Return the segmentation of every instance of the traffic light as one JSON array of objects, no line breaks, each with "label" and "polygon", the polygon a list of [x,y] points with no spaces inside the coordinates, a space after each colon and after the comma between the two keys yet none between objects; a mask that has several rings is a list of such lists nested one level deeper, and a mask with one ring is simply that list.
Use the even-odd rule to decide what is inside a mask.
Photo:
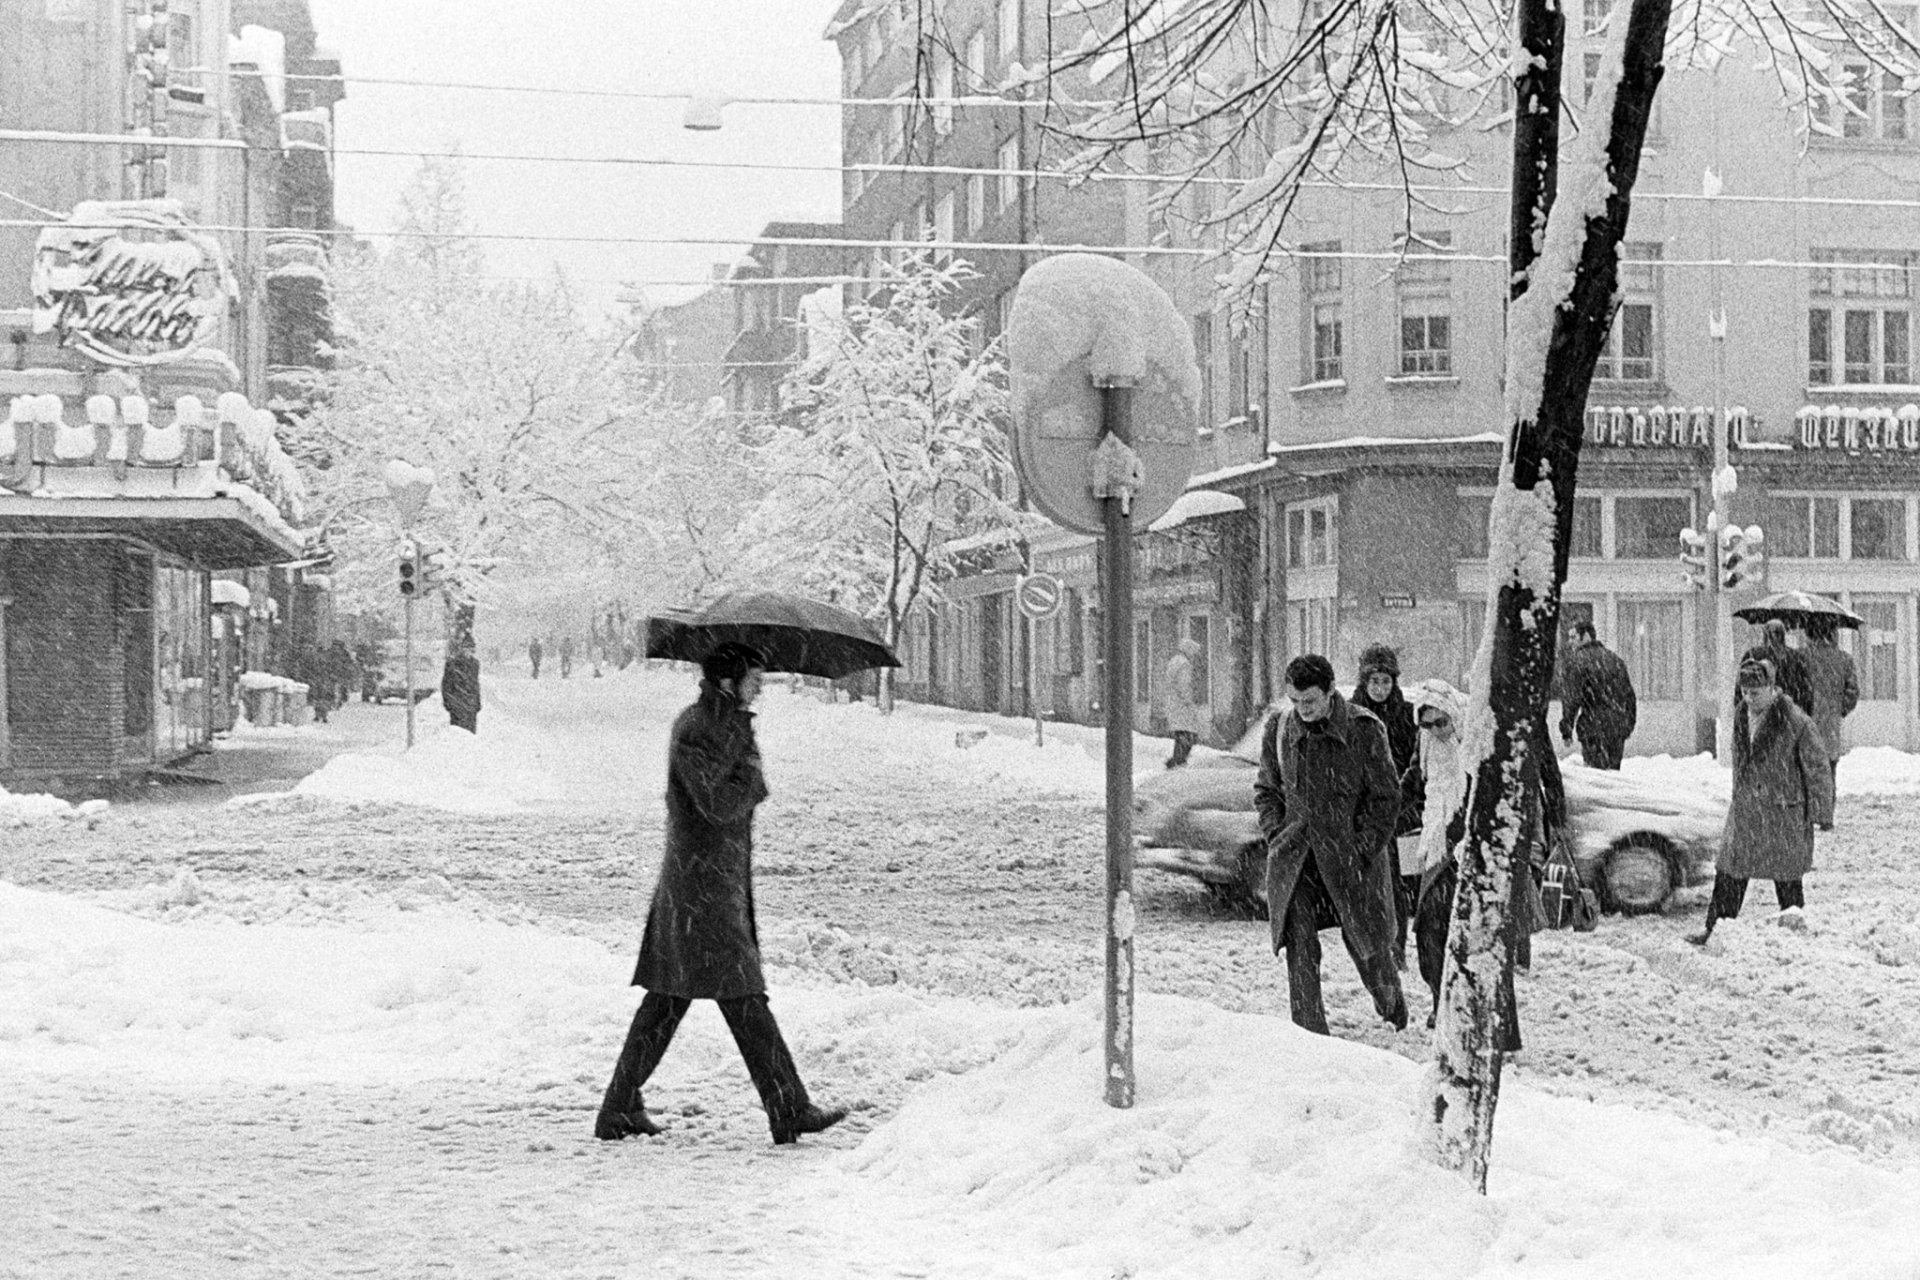
[{"label": "traffic light", "polygon": [[417,544],[409,542],[402,545],[399,561],[399,590],[402,597],[410,599],[420,594],[423,589],[422,560],[420,550]]},{"label": "traffic light", "polygon": [[1721,532],[1720,567],[1722,588],[1731,589],[1758,578],[1764,561],[1762,545],[1764,535],[1759,526],[1750,526],[1744,530],[1728,524]]},{"label": "traffic light", "polygon": [[1704,589],[1708,584],[1709,567],[1707,537],[1691,528],[1683,528],[1680,533],[1681,550],[1678,557],[1689,585],[1696,589]]}]

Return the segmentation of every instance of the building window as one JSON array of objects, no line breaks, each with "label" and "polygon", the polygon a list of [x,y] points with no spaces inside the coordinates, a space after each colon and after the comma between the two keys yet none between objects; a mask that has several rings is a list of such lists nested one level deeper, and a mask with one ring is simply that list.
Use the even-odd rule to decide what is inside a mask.
[{"label": "building window", "polygon": [[1137,702],[1144,703],[1150,701],[1152,688],[1151,672],[1152,650],[1151,619],[1139,619],[1134,625],[1134,695]]},{"label": "building window", "polygon": [[[1403,375],[1447,375],[1453,373],[1451,334],[1451,264],[1429,256],[1402,261],[1396,272],[1400,315],[1400,347],[1399,372]],[[1424,232],[1411,243],[1403,241],[1399,247],[1407,253],[1423,255],[1442,253],[1452,244],[1450,231]]]},{"label": "building window", "polygon": [[1062,673],[1075,676],[1083,674],[1085,666],[1085,614],[1083,593],[1077,588],[1065,588],[1065,606],[1061,614],[1058,633],[1063,643],[1056,651],[1056,668]]},{"label": "building window", "polygon": [[864,78],[863,51],[862,44],[858,40],[849,42],[844,59],[844,74],[843,83],[847,96],[856,96]]},{"label": "building window", "polygon": [[863,34],[864,40],[864,61],[869,71],[877,67],[886,55],[886,36],[882,24],[882,18],[877,14],[867,24]]},{"label": "building window", "polygon": [[930,96],[935,99],[930,109],[933,125],[936,133],[943,136],[952,132],[954,121],[954,108],[950,100],[955,96],[955,77],[951,54],[944,49],[936,46],[931,54]]},{"label": "building window", "polygon": [[[1845,78],[1844,107],[1839,112],[1838,135],[1844,139],[1904,143],[1910,139],[1911,131],[1908,116],[1908,94],[1904,91],[1900,74],[1875,67],[1866,62],[1847,62],[1844,67]],[[1834,106],[1822,100],[1817,106],[1816,116],[1831,129],[1833,125]]]},{"label": "building window", "polygon": [[1839,558],[1840,499],[1833,497],[1815,497],[1796,495],[1775,495],[1766,499],[1763,508],[1762,526],[1767,554],[1775,558]]},{"label": "building window", "polygon": [[1302,245],[1303,308],[1306,314],[1308,341],[1306,380],[1311,383],[1337,381],[1343,377],[1342,350],[1342,267],[1338,240]]},{"label": "building window", "polygon": [[1215,397],[1216,390],[1213,365],[1213,318],[1210,313],[1194,314],[1190,320],[1197,365],[1200,375],[1200,406],[1199,428],[1202,433],[1211,433],[1217,421]]},{"label": "building window", "polygon": [[967,40],[964,52],[964,71],[966,79],[965,89],[970,93],[981,92],[990,88],[986,29],[983,25],[975,30]]},{"label": "building window", "polygon": [[889,107],[887,145],[887,157],[891,159],[904,156],[907,148],[908,136],[906,109],[900,104]]},{"label": "building window", "polygon": [[998,0],[998,56],[1003,67],[1018,59],[1020,51],[1021,0]]},{"label": "building window", "polygon": [[1196,642],[1200,648],[1191,658],[1191,684],[1193,701],[1198,704],[1210,704],[1211,673],[1210,668],[1210,617],[1206,615],[1190,615],[1185,620],[1185,635]]},{"label": "building window", "polygon": [[1291,504],[1286,508],[1287,524],[1287,564],[1289,568],[1312,568],[1337,564],[1337,505],[1335,499],[1329,498],[1306,503]]},{"label": "building window", "polygon": [[1599,496],[1575,496],[1569,553],[1571,557],[1598,559],[1604,555],[1603,531],[1603,503]]},{"label": "building window", "polygon": [[1677,599],[1623,599],[1618,600],[1618,650],[1626,663],[1637,695],[1644,701],[1672,701],[1684,698],[1683,660],[1688,644],[1685,632],[1683,603]]},{"label": "building window", "polygon": [[169,67],[180,69],[170,72],[171,84],[198,88],[203,84],[197,69],[201,64],[196,41],[195,15],[175,7],[168,15],[166,38]]},{"label": "building window", "polygon": [[1912,380],[1911,337],[1912,321],[1911,254],[1898,251],[1815,250],[1814,261],[1837,265],[1817,267],[1811,273],[1808,333],[1808,381],[1812,384],[1909,384]]},{"label": "building window", "polygon": [[994,298],[994,336],[1004,335],[1008,329],[1015,290],[1009,289],[1001,292]]},{"label": "building window", "polygon": [[1621,300],[1605,345],[1595,367],[1595,380],[1650,382],[1658,376],[1657,358],[1658,266],[1662,247],[1654,243],[1625,243],[1622,249],[1618,272],[1618,287]]},{"label": "building window", "polygon": [[[955,221],[956,211],[956,195],[952,190],[941,197],[935,206],[933,228],[933,237],[936,242],[951,245],[956,239]],[[952,253],[952,249],[939,249],[936,255],[948,258]]]},{"label": "building window", "polygon": [[978,233],[985,223],[986,217],[986,180],[984,175],[976,174],[968,176],[966,189],[967,199],[966,227],[969,235]]},{"label": "building window", "polygon": [[1019,140],[1016,136],[1007,138],[999,146],[996,158],[996,168],[1000,171],[998,179],[998,209],[1003,212],[1014,208],[1018,204],[1020,181],[1017,172],[1020,168],[1019,151]]},{"label": "building window", "polygon": [[1614,499],[1615,559],[1671,559],[1678,554],[1680,530],[1689,526],[1692,518],[1692,500],[1690,496],[1623,496]]},{"label": "building window", "polygon": [[1849,537],[1848,558],[1855,560],[1881,560],[1898,561],[1907,559],[1906,536],[1906,504],[1904,499],[1870,499],[1854,497],[1848,500],[1849,512]]}]

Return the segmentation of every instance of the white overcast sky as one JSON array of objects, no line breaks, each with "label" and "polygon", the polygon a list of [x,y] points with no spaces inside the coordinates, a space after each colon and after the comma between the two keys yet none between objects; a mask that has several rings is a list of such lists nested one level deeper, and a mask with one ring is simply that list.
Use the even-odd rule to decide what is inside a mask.
[{"label": "white overcast sky", "polygon": [[[311,0],[320,41],[340,52],[350,94],[337,111],[337,146],[606,156],[838,165],[838,111],[834,107],[733,105],[720,132],[688,132],[681,125],[683,104],[534,94],[508,94],[354,83],[356,76],[732,96],[837,97],[838,57],[822,33],[836,5],[825,0]],[[659,237],[720,235],[746,242],[770,219],[838,220],[837,175],[471,160],[467,164],[471,216],[481,232]],[[486,244],[491,270],[504,275],[546,275],[556,261],[596,302],[610,301],[618,281],[703,280],[712,263],[732,260],[739,248],[715,245],[601,245],[498,241]],[[399,192],[418,164],[415,160],[342,154],[338,159],[337,214],[341,221],[369,231],[394,226]],[[648,283],[654,301],[678,301],[698,290]]]}]

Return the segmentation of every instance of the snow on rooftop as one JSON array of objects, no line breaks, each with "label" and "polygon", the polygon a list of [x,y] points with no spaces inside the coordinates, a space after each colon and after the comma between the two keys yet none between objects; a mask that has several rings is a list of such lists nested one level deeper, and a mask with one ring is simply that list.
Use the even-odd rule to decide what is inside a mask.
[{"label": "snow on rooftop", "polygon": [[1280,454],[1324,450],[1402,446],[1440,446],[1464,444],[1505,444],[1505,434],[1490,432],[1470,433],[1472,434],[1429,437],[1402,437],[1352,436],[1333,440],[1288,444],[1276,443],[1269,446],[1269,454]]},{"label": "snow on rooftop", "polygon": [[1237,496],[1213,490],[1188,488],[1166,512],[1148,525],[1151,532],[1163,532],[1180,526],[1191,520],[1205,517],[1242,512],[1247,509],[1244,500]]},{"label": "snow on rooftop", "polygon": [[1276,466],[1275,460],[1270,457],[1256,461],[1238,464],[1190,477],[1187,486],[1189,490],[1203,488],[1227,480],[1265,470],[1271,469]]}]

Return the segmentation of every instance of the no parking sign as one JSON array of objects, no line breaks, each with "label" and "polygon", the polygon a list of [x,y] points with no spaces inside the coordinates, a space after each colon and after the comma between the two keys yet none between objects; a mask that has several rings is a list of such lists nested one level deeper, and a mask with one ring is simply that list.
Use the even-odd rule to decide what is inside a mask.
[{"label": "no parking sign", "polygon": [[1045,621],[1059,613],[1064,600],[1064,589],[1060,579],[1048,573],[1034,573],[1020,578],[1015,588],[1015,603],[1022,615],[1034,621]]}]

